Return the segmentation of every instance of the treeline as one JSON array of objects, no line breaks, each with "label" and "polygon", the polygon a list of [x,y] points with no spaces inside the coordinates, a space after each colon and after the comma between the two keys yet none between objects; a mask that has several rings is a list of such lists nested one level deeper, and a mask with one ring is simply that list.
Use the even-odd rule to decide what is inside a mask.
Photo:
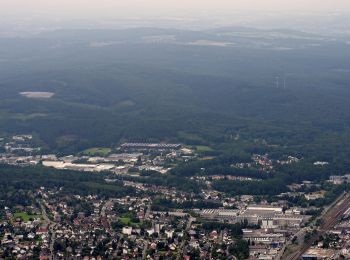
[{"label": "treeline", "polygon": [[222,207],[222,204],[214,202],[201,200],[197,201],[192,201],[194,200],[187,201],[180,203],[167,199],[162,198],[158,198],[152,201],[152,210],[159,211],[167,211],[171,209],[192,209],[213,208],[218,208]]},{"label": "treeline", "polygon": [[145,171],[141,173],[141,177],[127,176],[117,176],[118,179],[120,179],[138,182],[147,185],[151,186],[155,185],[156,186],[163,186],[171,188],[175,188],[177,190],[196,193],[200,192],[202,188],[202,185],[195,181],[188,178],[182,177],[180,176],[176,176],[169,174],[164,175],[157,172],[151,172]]},{"label": "treeline", "polygon": [[219,231],[227,229],[228,230],[230,235],[234,237],[239,238],[243,235],[243,229],[248,227],[247,223],[241,223],[231,224],[219,222],[205,222],[202,224],[202,228],[207,231],[212,231],[214,230]]},{"label": "treeline", "polygon": [[231,195],[232,196],[249,194],[250,195],[262,195],[271,196],[279,194],[285,192],[289,191],[287,184],[282,179],[278,178],[271,179],[262,181],[236,181],[222,180],[214,181],[212,185],[214,189]]},{"label": "treeline", "polygon": [[[61,188],[63,193],[71,194],[86,195],[95,194],[104,197],[116,197],[135,194],[135,190],[130,187],[125,187],[122,182],[118,181],[113,183],[106,183],[104,179],[106,176],[103,174],[96,174],[83,172],[69,171],[62,171],[46,168],[40,166],[23,168],[4,165],[0,165],[0,176],[1,180],[0,185],[0,199],[6,197],[6,194],[11,191],[15,194],[19,191],[32,191],[41,187],[45,187],[50,189]],[[12,201],[15,202],[16,196],[15,196]]]},{"label": "treeline", "polygon": [[[321,187],[311,186],[315,188],[313,189],[307,189],[306,193],[313,192],[321,190],[319,189],[326,191],[324,198],[320,198],[315,200],[307,200],[304,195],[292,196],[283,196],[279,199],[287,200],[290,206],[294,206],[296,205],[301,207],[304,208],[307,215],[315,215],[319,212],[312,210],[308,210],[308,207],[314,207],[321,208],[332,203],[333,202],[344,192],[348,192],[350,188],[349,184],[335,185],[326,182],[321,185]],[[302,190],[298,190],[298,192],[305,192]]]},{"label": "treeline", "polygon": [[208,160],[197,160],[184,163],[175,168],[171,170],[171,174],[177,176],[190,177],[196,175],[224,175],[241,176],[255,178],[264,179],[270,176],[266,174],[262,174],[262,172],[256,169],[241,169],[230,166],[235,163],[250,162],[250,157],[233,155],[229,156],[222,155],[214,159]]},{"label": "treeline", "polygon": [[28,197],[28,192],[23,190],[18,190],[12,187],[3,187],[0,185],[1,190],[0,191],[0,220],[1,218],[1,210],[5,207],[10,207],[15,205],[24,206],[22,207],[33,205],[33,198],[29,196]]}]

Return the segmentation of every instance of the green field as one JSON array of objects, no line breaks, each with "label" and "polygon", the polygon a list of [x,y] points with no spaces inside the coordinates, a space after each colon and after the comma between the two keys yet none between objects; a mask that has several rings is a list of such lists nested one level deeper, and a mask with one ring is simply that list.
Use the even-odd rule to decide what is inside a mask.
[{"label": "green field", "polygon": [[142,223],[140,222],[141,223],[132,222],[131,218],[127,217],[120,217],[119,219],[119,223],[123,225],[124,226],[130,226],[135,228],[139,228]]},{"label": "green field", "polygon": [[119,217],[119,222],[124,225],[127,226],[131,225],[131,219],[128,217],[121,217],[120,219]]},{"label": "green field", "polygon": [[27,222],[31,220],[29,219],[36,219],[41,218],[41,215],[28,215],[28,213],[24,212],[20,212],[18,213],[14,213],[14,218],[20,218],[23,220],[21,221]]},{"label": "green field", "polygon": [[203,161],[212,160],[216,157],[210,156],[207,156],[199,158],[200,161]]},{"label": "green field", "polygon": [[214,151],[211,147],[207,146],[198,145],[200,146],[196,146],[196,151],[200,153],[202,153]]},{"label": "green field", "polygon": [[84,150],[82,153],[85,155],[94,156],[98,155],[103,156],[107,156],[112,150],[109,148],[89,148],[91,149]]}]

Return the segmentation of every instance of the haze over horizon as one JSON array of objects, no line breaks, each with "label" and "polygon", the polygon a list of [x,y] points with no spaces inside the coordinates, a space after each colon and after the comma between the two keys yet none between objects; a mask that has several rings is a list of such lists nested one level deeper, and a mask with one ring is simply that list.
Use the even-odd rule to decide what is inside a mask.
[{"label": "haze over horizon", "polygon": [[272,12],[291,12],[295,13],[312,12],[321,12],[327,14],[341,11],[346,12],[350,10],[350,2],[346,0],[326,0],[321,2],[317,0],[310,0],[306,1],[300,0],[267,0],[263,1],[257,0],[226,0],[208,1],[192,0],[188,1],[164,0],[120,0],[116,1],[112,0],[76,0],[72,1],[68,0],[55,1],[37,0],[29,0],[24,2],[20,0],[2,0],[0,15],[4,15],[21,18],[21,15],[31,15],[48,16],[58,18],[64,17],[82,19],[111,17],[115,18],[122,16],[139,16],[146,17],[163,16],[175,14],[197,15],[202,12],[214,12],[233,13],[242,12],[249,13]]}]

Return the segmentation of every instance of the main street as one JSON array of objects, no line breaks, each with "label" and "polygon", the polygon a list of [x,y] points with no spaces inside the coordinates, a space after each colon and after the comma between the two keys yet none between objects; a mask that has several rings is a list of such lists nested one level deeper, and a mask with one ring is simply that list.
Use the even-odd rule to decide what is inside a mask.
[{"label": "main street", "polygon": [[55,258],[53,251],[54,253],[54,247],[55,237],[56,235],[54,229],[56,225],[56,223],[50,220],[50,219],[47,214],[46,209],[42,202],[43,201],[39,201],[39,202],[41,209],[42,215],[44,219],[44,220],[48,226],[49,229],[51,234],[50,241],[50,248],[49,246],[50,252],[50,259],[52,260],[56,259]]},{"label": "main street", "polygon": [[[146,239],[145,237],[144,239],[144,247],[142,253],[142,259],[146,259],[147,250],[148,250],[149,243]],[[148,204],[146,209],[145,210],[145,220],[148,220],[150,215],[152,202],[151,199]]]},{"label": "main street", "polygon": [[[183,239],[183,240],[178,251],[179,251],[179,252],[177,256],[177,260],[180,260],[181,258],[184,254],[184,250],[186,239]],[[185,232],[184,233],[187,233],[190,229],[193,221],[195,221],[195,218],[194,218],[190,216],[187,223],[185,230]],[[185,234],[183,234],[185,235],[187,234]]]}]

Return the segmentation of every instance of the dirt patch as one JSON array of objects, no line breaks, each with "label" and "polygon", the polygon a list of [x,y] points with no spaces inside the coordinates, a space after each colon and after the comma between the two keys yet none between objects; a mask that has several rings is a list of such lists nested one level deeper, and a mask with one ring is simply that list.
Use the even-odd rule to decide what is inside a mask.
[{"label": "dirt patch", "polygon": [[56,94],[52,92],[20,92],[19,94],[25,97],[30,98],[44,98],[46,99],[51,98]]}]

